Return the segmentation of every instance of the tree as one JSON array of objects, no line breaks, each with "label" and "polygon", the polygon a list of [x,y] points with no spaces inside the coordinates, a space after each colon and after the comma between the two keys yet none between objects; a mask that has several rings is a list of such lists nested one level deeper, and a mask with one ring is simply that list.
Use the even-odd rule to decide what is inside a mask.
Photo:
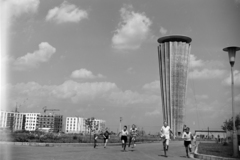
[{"label": "tree", "polygon": [[93,117],[85,119],[85,126],[90,132],[90,143],[91,141],[91,134],[94,130],[96,126],[94,123],[95,118]]},{"label": "tree", "polygon": [[[233,118],[232,118],[228,120],[224,120],[226,121],[222,123],[224,124],[221,126],[224,131],[232,131],[233,129]],[[240,124],[240,115],[237,115],[235,120],[235,124],[236,130]]]}]

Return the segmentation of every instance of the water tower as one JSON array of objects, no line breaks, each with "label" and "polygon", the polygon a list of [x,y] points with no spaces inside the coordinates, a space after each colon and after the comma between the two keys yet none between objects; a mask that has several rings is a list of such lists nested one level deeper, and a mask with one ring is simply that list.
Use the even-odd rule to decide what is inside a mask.
[{"label": "water tower", "polygon": [[183,116],[184,118],[183,110],[185,106],[185,100],[187,88],[188,71],[190,52],[191,47],[190,42],[191,42],[191,38],[185,36],[175,35],[173,36],[169,36],[163,37],[158,39],[159,44],[158,49],[159,72],[160,78],[160,82],[161,96],[162,104],[163,120],[168,122],[168,126],[169,125],[173,131],[175,136],[180,135],[182,131],[183,127]]}]

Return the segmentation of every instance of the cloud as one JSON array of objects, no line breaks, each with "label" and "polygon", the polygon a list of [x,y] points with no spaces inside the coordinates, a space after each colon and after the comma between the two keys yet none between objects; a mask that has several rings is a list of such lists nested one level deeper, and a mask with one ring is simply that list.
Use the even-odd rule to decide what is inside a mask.
[{"label": "cloud", "polygon": [[73,78],[88,79],[103,78],[104,78],[104,76],[100,74],[96,75],[92,75],[94,74],[90,71],[88,71],[88,70],[83,68],[83,69],[76,70],[72,72],[71,77]]},{"label": "cloud", "polygon": [[206,69],[198,70],[196,69],[194,70],[188,73],[190,74],[188,75],[190,79],[209,79],[220,78],[224,76],[225,72],[225,70],[217,69]]},{"label": "cloud", "polygon": [[56,101],[61,100],[70,100],[71,102],[76,104],[88,101],[102,100],[113,105],[121,106],[125,106],[135,104],[142,104],[140,103],[146,104],[159,103],[159,96],[148,94],[143,94],[129,90],[123,91],[114,83],[108,82],[94,82],[88,83],[90,82],[82,83],[76,82],[72,80],[68,80],[59,85],[41,85],[35,82],[21,83],[14,85],[9,85],[10,96],[15,98],[25,96],[30,98],[28,99],[40,99],[45,102],[46,99],[56,99]]},{"label": "cloud", "polygon": [[190,69],[201,68],[215,69],[224,67],[223,63],[221,61],[215,60],[204,61],[200,59],[196,59],[198,58],[194,55],[192,54],[190,54],[189,61],[189,65]]},{"label": "cloud", "polygon": [[2,4],[4,8],[8,10],[10,15],[8,16],[13,17],[18,17],[23,14],[26,13],[35,13],[37,12],[40,1],[38,0],[4,0]]},{"label": "cloud", "polygon": [[61,23],[72,22],[77,23],[84,19],[88,18],[88,14],[87,11],[83,10],[81,10],[78,8],[73,4],[67,3],[69,2],[64,1],[60,6],[61,7],[56,7],[50,10],[49,11],[46,17],[46,21],[54,21],[59,24]]},{"label": "cloud", "polygon": [[137,92],[134,92],[130,90],[125,90],[127,91],[123,91],[113,92],[109,95],[108,100],[113,103],[116,104],[122,105],[139,104],[147,104],[156,103],[160,101],[160,97],[156,95],[146,94],[141,94]]},{"label": "cloud", "polygon": [[160,31],[161,35],[166,35],[167,31],[168,30],[162,27],[160,27],[159,33]]},{"label": "cloud", "polygon": [[93,100],[97,98],[102,98],[107,94],[115,90],[118,90],[118,88],[115,83],[107,82],[103,82],[83,83],[79,83],[71,80],[67,80],[69,81],[66,81],[61,85],[55,87],[52,92],[53,95],[58,98],[69,99],[74,103],[76,103],[87,100]]},{"label": "cloud", "polygon": [[150,112],[146,112],[145,115],[148,116],[156,116],[157,114],[157,116],[161,114],[162,113],[158,110],[160,109],[155,109],[154,111]]},{"label": "cloud", "polygon": [[[234,70],[233,72],[234,80],[234,84],[235,86],[240,87],[240,71],[238,70]],[[231,85],[231,74],[229,74],[229,76],[222,81],[222,84],[227,85]]]},{"label": "cloud", "polygon": [[139,48],[144,40],[148,37],[150,30],[150,28],[149,28],[152,23],[150,19],[144,14],[146,13],[139,13],[132,11],[132,6],[130,5],[131,6],[124,7],[120,9],[121,16],[122,20],[118,25],[118,29],[116,30],[112,39],[112,47],[119,50],[135,50]]},{"label": "cloud", "polygon": [[15,69],[18,70],[26,70],[34,68],[37,68],[40,64],[41,63],[47,62],[56,51],[56,49],[50,45],[50,44],[46,42],[43,42],[39,44],[39,50],[37,50],[32,53],[28,53],[25,55],[14,60],[13,64]]},{"label": "cloud", "polygon": [[189,62],[189,67],[191,68],[200,67],[204,66],[204,62],[201,60],[197,60],[197,57],[195,55],[191,54],[190,53]]},{"label": "cloud", "polygon": [[220,69],[224,67],[222,63],[221,62],[216,60],[204,61],[200,59],[196,59],[198,58],[194,55],[190,54],[189,61],[189,65],[190,69],[188,75],[189,79],[207,79],[220,78],[224,76],[226,72],[224,69]]},{"label": "cloud", "polygon": [[155,81],[154,81],[150,83],[148,83],[144,85],[143,86],[142,88],[147,91],[155,92],[159,93],[160,91],[160,82],[161,81],[157,80]]}]

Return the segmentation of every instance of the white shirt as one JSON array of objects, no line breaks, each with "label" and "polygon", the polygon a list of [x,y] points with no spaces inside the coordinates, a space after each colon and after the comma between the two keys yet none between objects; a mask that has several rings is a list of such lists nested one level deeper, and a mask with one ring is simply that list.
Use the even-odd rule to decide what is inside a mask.
[{"label": "white shirt", "polygon": [[128,131],[126,130],[127,131],[122,130],[121,135],[123,136],[127,136],[128,135]]},{"label": "white shirt", "polygon": [[162,135],[164,135],[166,139],[170,139],[170,127],[168,126],[164,127],[166,126],[162,126],[161,131]]},{"label": "white shirt", "polygon": [[182,136],[182,139],[183,137],[185,141],[191,141],[191,132],[188,133],[188,135],[185,131]]},{"label": "white shirt", "polygon": [[132,136],[136,136],[137,134],[137,128],[132,129],[134,128],[130,128],[130,132]]}]

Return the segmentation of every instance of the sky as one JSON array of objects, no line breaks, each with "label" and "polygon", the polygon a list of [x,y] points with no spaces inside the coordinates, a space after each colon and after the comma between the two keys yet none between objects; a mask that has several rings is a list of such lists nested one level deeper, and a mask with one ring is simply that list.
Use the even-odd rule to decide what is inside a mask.
[{"label": "sky", "polygon": [[[162,106],[160,92],[157,49],[157,39],[164,36],[173,35],[184,35],[192,38],[186,98],[184,123],[193,130],[200,129],[220,129],[224,121],[232,117],[230,65],[227,53],[222,49],[229,46],[240,46],[240,0],[212,0],[208,1],[186,0],[71,0],[64,1],[60,0],[1,0],[1,59],[1,110],[12,111],[17,105],[20,112],[29,112],[42,113],[44,105],[51,109],[61,109],[57,113],[66,116],[78,116],[86,118],[93,117],[106,120],[106,125],[112,130],[116,132],[119,127],[120,116],[123,118],[122,125],[129,125],[134,124],[150,133],[158,133],[163,122],[162,113]],[[240,113],[240,52],[237,52],[234,68],[234,85],[235,109],[236,113]]]}]

